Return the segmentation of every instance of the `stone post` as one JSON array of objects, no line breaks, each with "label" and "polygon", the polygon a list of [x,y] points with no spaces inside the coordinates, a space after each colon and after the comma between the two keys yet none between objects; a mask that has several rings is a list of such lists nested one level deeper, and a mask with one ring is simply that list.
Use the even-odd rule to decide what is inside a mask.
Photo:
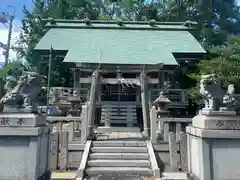
[{"label": "stone post", "polygon": [[50,129],[48,125],[46,125],[46,117],[32,113],[17,112],[13,113],[4,113],[0,114],[0,160],[0,179],[4,180],[11,179],[25,179],[27,180],[50,179],[50,162],[49,164],[50,144],[49,142],[50,138]]},{"label": "stone post", "polygon": [[143,116],[143,120],[144,130],[143,132],[144,136],[149,137],[149,128],[150,124],[149,115],[150,115],[149,108],[148,96],[149,96],[148,92],[147,79],[146,73],[143,71],[140,76],[141,92],[142,109]]},{"label": "stone post", "polygon": [[181,98],[180,99],[181,104],[182,103],[186,103],[186,98],[185,91],[183,89],[180,93]]},{"label": "stone post", "polygon": [[188,171],[189,179],[210,180],[224,180],[229,179],[234,180],[238,180],[240,176],[239,170],[240,164],[240,116],[236,115],[236,111],[225,110],[221,110],[221,109],[217,111],[213,110],[203,109],[199,114],[193,118],[192,126],[188,126],[186,129],[187,133],[188,149]]},{"label": "stone post", "polygon": [[158,129],[157,120],[157,114],[155,106],[151,106],[153,107],[150,109],[150,126],[151,124],[150,137],[151,141],[153,144],[157,144],[157,127]]},{"label": "stone post", "polygon": [[88,112],[88,135],[90,136],[86,137],[90,139],[94,138],[94,131],[93,133],[95,117],[96,107],[97,91],[99,86],[99,82],[100,78],[99,79],[99,74],[98,70],[95,70],[93,73],[92,77],[90,93],[89,103]]},{"label": "stone post", "polygon": [[88,108],[89,108],[87,104],[85,105],[83,105],[82,108],[82,113],[81,120],[82,118],[81,127],[81,143],[83,143],[84,144],[87,140],[88,135],[89,137],[89,132],[88,125],[89,127],[88,122]]}]

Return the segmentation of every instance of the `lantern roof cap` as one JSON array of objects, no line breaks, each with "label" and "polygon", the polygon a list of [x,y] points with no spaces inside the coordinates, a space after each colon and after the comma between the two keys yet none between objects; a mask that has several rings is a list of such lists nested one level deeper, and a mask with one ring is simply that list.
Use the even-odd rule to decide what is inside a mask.
[{"label": "lantern roof cap", "polygon": [[168,97],[167,98],[162,90],[159,94],[159,97],[152,103],[155,105],[160,104],[158,103],[163,103],[167,104],[171,102]]}]

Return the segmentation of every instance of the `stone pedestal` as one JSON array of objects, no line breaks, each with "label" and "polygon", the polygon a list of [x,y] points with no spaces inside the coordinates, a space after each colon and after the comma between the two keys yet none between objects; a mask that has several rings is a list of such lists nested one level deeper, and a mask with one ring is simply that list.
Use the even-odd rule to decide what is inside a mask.
[{"label": "stone pedestal", "polygon": [[49,161],[50,149],[50,129],[45,123],[46,118],[40,115],[33,114],[29,113],[7,113],[5,114],[0,114],[0,175],[0,180],[18,179],[31,180],[50,179]]},{"label": "stone pedestal", "polygon": [[186,129],[187,133],[188,145],[188,165],[189,179],[210,180],[240,180],[240,173],[239,169],[240,165],[240,116],[237,116],[234,111],[218,111],[202,110],[199,114],[193,118],[192,126],[188,126]]}]

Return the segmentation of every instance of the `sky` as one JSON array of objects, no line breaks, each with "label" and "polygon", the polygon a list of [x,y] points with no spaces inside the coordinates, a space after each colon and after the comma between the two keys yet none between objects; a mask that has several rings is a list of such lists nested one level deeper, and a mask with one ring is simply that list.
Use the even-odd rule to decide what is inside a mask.
[{"label": "sky", "polygon": [[[27,9],[31,9],[32,7],[32,0],[1,0],[0,11],[0,13],[4,12],[5,13],[13,13],[15,8],[15,17],[13,25],[13,30],[11,43],[13,46],[16,42],[18,38],[20,32],[21,24],[21,19],[23,18],[23,14],[22,10],[23,6],[26,6]],[[0,41],[5,44],[6,44],[8,35],[8,29],[9,25],[7,24],[4,25],[0,23]],[[0,48],[0,63],[5,61],[5,58],[3,54],[2,56],[3,51],[4,50]],[[16,57],[16,55],[15,53],[11,51],[10,54],[10,58],[12,58]]]}]

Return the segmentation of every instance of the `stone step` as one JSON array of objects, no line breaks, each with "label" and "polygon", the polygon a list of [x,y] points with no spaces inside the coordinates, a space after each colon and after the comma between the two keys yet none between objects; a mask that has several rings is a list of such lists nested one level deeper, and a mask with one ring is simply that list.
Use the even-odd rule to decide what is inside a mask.
[{"label": "stone step", "polygon": [[137,153],[137,155],[136,157],[136,153],[93,153],[91,154],[90,155],[90,159],[113,159],[118,160],[120,159],[129,160],[133,159],[138,160],[148,160],[149,158],[149,157],[148,153]]},{"label": "stone step", "polygon": [[144,141],[93,141],[92,143],[93,147],[100,147],[102,146],[105,147],[103,146],[108,147],[146,147],[146,142]]},{"label": "stone step", "polygon": [[88,167],[86,170],[87,175],[90,176],[98,175],[103,174],[125,174],[137,174],[145,176],[151,176],[153,174],[151,169],[150,168],[142,167]]},{"label": "stone step", "polygon": [[75,180],[76,178],[76,172],[74,171],[70,172],[52,172],[51,175],[51,180]]},{"label": "stone step", "polygon": [[140,128],[138,127],[99,127],[96,129],[96,133],[102,134],[103,133],[119,132],[124,132],[128,133],[129,132],[140,132]]},{"label": "stone step", "polygon": [[163,172],[162,176],[162,180],[187,180],[187,173],[183,172]]},{"label": "stone step", "polygon": [[89,160],[88,162],[88,166],[93,167],[127,167],[125,166],[130,167],[150,167],[150,165],[151,165],[149,160],[106,160],[98,159],[96,160]]},{"label": "stone step", "polygon": [[[98,153],[147,153],[148,151],[146,147],[92,147],[91,150],[91,152]],[[136,155],[137,157],[137,154]]]}]

